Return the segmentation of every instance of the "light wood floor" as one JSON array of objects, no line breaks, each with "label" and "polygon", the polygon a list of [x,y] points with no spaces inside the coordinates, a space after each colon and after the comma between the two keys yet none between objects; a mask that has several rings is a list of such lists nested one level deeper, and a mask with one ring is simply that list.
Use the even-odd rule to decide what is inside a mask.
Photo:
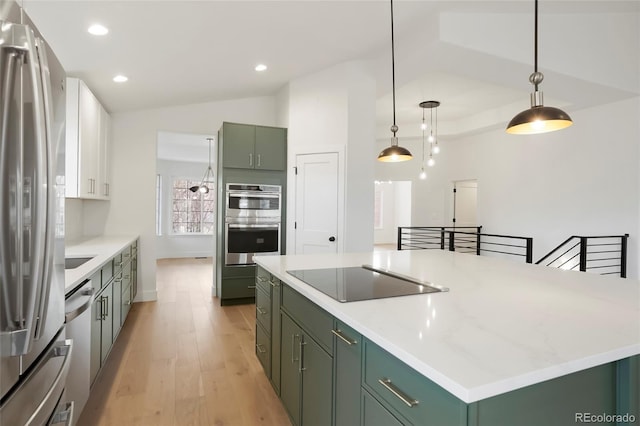
[{"label": "light wood floor", "polygon": [[158,261],[157,277],[158,301],[134,304],[104,367],[94,385],[88,402],[78,422],[79,426],[106,425],[214,425],[219,426],[290,425],[289,419],[255,356],[255,305],[220,307],[218,299],[211,297],[212,264],[210,259],[173,259]]}]

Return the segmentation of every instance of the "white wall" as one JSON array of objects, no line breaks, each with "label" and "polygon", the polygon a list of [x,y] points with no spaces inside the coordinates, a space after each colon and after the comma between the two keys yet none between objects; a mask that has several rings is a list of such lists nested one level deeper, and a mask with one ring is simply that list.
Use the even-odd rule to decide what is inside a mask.
[{"label": "white wall", "polygon": [[[534,262],[570,235],[593,235],[630,234],[628,276],[638,278],[640,224],[638,219],[640,212],[640,128],[637,120],[640,115],[640,97],[594,108],[570,112],[575,124],[568,129],[540,135],[524,136],[507,135],[502,128],[452,141],[440,141],[442,152],[436,156],[436,165],[428,170],[429,178],[422,182],[417,177],[420,166],[418,161],[377,166],[376,180],[402,180],[412,176],[414,180],[412,222],[413,226],[450,224],[450,186],[454,180],[478,179],[478,224],[483,226],[483,232],[527,236],[534,238]],[[420,152],[420,140],[400,141],[416,154]],[[379,141],[379,146],[383,146],[385,141]]]},{"label": "white wall", "polygon": [[106,217],[102,218],[101,214],[104,210],[85,212],[85,223],[103,221],[96,226],[103,226],[105,234],[140,234],[139,265],[140,271],[139,276],[141,289],[137,300],[156,300],[155,270],[157,253],[155,227],[156,144],[158,131],[209,134],[216,134],[223,121],[239,122],[263,125],[275,125],[276,115],[274,98],[270,97],[251,98],[171,107],[157,109],[112,114],[112,195]]},{"label": "white wall", "polygon": [[174,235],[171,231],[172,197],[172,183],[174,178],[192,177],[199,181],[207,167],[207,162],[189,162],[179,161],[157,160],[157,174],[161,175],[163,184],[161,194],[162,206],[161,235],[156,237],[156,254],[157,258],[215,257],[214,252],[215,239],[213,235]]},{"label": "white wall", "polygon": [[[375,160],[375,82],[364,65],[358,62],[347,62],[292,81],[277,97],[288,105],[288,110],[280,114],[281,125],[288,120],[289,164],[295,164],[295,157],[298,152],[322,151],[339,147],[345,149],[344,216],[339,219],[339,233],[342,237],[341,245],[345,252],[370,250],[373,245],[373,164]],[[292,226],[295,218],[295,209],[288,209],[287,247],[295,247],[295,231]],[[288,195],[289,205],[294,205],[295,195],[295,177],[290,172],[288,182]]]}]

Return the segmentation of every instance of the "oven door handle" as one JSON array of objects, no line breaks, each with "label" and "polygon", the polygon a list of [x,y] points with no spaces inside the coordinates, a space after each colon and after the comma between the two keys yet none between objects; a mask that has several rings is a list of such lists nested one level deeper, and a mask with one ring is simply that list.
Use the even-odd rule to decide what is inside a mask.
[{"label": "oven door handle", "polygon": [[241,224],[229,223],[227,224],[230,229],[279,229],[280,225],[279,223],[269,224]]},{"label": "oven door handle", "polygon": [[230,198],[238,197],[263,198],[280,198],[281,194],[277,192],[257,192],[235,191],[227,191],[227,196]]}]

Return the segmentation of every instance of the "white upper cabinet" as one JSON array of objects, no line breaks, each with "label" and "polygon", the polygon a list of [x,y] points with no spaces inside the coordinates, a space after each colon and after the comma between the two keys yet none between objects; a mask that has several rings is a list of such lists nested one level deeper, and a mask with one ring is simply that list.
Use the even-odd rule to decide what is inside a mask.
[{"label": "white upper cabinet", "polygon": [[110,127],[110,116],[91,92],[84,82],[76,78],[67,78],[66,157],[66,187],[65,194],[67,198],[109,199],[109,168],[108,170]]}]

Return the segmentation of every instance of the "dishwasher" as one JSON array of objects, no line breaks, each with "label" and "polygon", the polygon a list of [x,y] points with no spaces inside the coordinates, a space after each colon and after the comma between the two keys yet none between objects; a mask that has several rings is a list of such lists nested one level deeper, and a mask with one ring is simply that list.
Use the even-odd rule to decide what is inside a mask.
[{"label": "dishwasher", "polygon": [[86,280],[65,296],[65,309],[66,339],[73,339],[73,350],[66,385],[66,398],[68,402],[73,402],[74,408],[74,414],[71,424],[75,425],[88,399],[90,387],[90,356],[91,334],[91,307],[93,300],[94,290],[91,280]]}]

